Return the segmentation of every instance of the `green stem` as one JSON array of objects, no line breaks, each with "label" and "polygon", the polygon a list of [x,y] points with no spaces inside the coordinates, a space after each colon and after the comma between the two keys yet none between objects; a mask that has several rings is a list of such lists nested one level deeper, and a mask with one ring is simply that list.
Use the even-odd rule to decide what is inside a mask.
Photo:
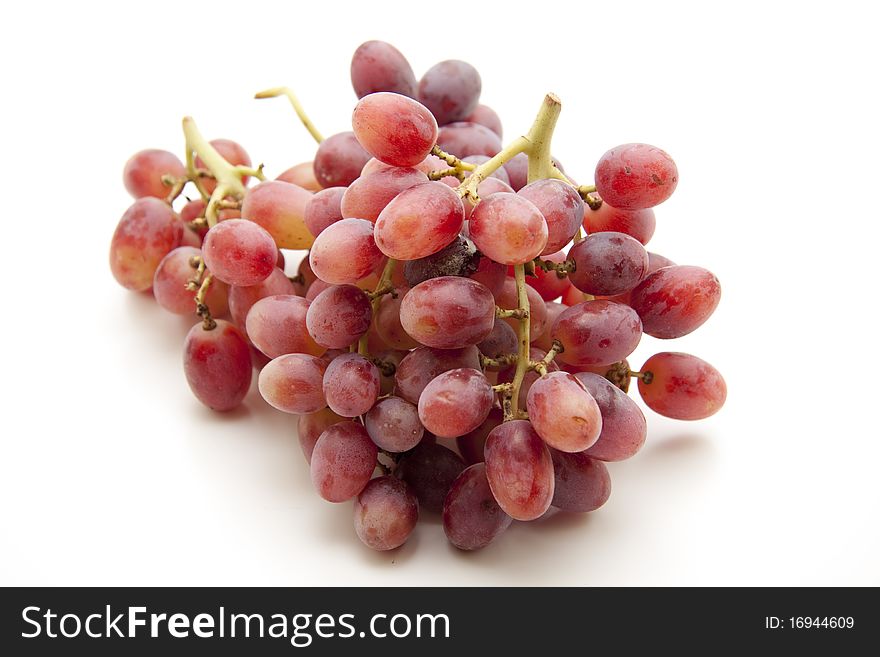
[{"label": "green stem", "polygon": [[287,97],[298,117],[315,141],[320,144],[324,139],[313,123],[306,113],[303,107],[291,89],[287,87],[277,87],[260,92],[254,95],[256,99],[260,99],[277,97],[283,95]]},{"label": "green stem", "polygon": [[519,394],[525,374],[528,370],[530,358],[530,319],[528,315],[529,303],[525,279],[524,265],[515,265],[514,270],[519,307],[525,311],[524,315],[519,321],[518,335],[519,349],[516,369],[510,392],[510,408],[505,410],[505,420],[514,419],[519,416]]}]

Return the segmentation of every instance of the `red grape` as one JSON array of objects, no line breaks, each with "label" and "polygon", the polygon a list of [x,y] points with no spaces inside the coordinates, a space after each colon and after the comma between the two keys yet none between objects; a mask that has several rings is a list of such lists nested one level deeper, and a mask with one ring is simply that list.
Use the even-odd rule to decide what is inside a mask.
[{"label": "red grape", "polygon": [[306,208],[313,197],[311,192],[295,184],[282,181],[265,181],[249,190],[244,199],[241,211],[242,216],[266,229],[280,248],[291,249],[306,249],[312,244],[313,238],[304,220]]},{"label": "red grape", "polygon": [[428,182],[426,175],[414,168],[394,167],[389,168],[362,176],[353,182],[345,191],[341,199],[340,211],[343,217],[366,219],[374,223],[384,208],[401,192],[416,185]]},{"label": "red grape", "polygon": [[[536,267],[535,272],[535,277],[528,279],[528,284],[536,290],[545,301],[550,301],[558,298],[567,291],[571,284],[567,276],[560,277],[555,271],[546,271]],[[566,254],[561,251],[544,255],[544,259],[557,264],[565,262],[566,258]]]},{"label": "red grape", "polygon": [[178,178],[184,178],[186,174],[186,169],[178,157],[168,151],[156,149],[147,149],[139,152],[132,156],[125,164],[123,174],[123,181],[126,189],[134,198],[151,197],[162,199],[169,195],[170,187],[161,182],[163,175],[168,175]]},{"label": "red grape", "polygon": [[661,149],[645,144],[630,143],[619,146],[605,153],[600,159],[595,172],[596,188],[603,201],[616,208],[630,210],[637,210],[654,207],[669,198],[675,189],[678,179],[677,167],[671,157]]},{"label": "red grape", "polygon": [[323,188],[338,186],[348,186],[359,176],[364,166],[370,158],[370,154],[361,146],[353,132],[341,132],[327,138],[319,145],[313,162],[314,174],[319,185]]},{"label": "red grape", "polygon": [[457,437],[473,431],[486,419],[494,401],[495,396],[491,386],[483,374],[475,369],[461,368],[445,372],[433,379],[425,388],[419,399],[418,407],[419,417],[426,429],[438,437]]},{"label": "red grape", "polygon": [[589,448],[598,440],[602,426],[602,416],[596,401],[581,382],[568,372],[556,371],[541,377],[531,386],[527,399],[527,406],[529,417],[534,429],[551,447],[566,452],[579,452]]},{"label": "red grape", "polygon": [[315,444],[310,464],[310,473],[313,484],[320,496],[327,501],[338,503],[354,498],[367,486],[375,468],[378,451],[375,445],[370,439],[362,425],[352,421],[344,421],[335,424],[326,429]]},{"label": "red grape", "polygon": [[681,420],[700,420],[715,414],[725,403],[727,392],[726,384],[720,373],[711,365],[705,361],[689,354],[670,352],[663,352],[653,356],[646,361],[641,370],[643,374],[651,373],[639,379],[638,386],[642,398],[651,409],[662,415]]},{"label": "red grape", "polygon": [[323,379],[324,396],[330,409],[344,417],[354,417],[365,414],[375,404],[380,392],[380,374],[378,368],[365,357],[357,353],[348,353],[339,356],[332,360],[326,369]]},{"label": "red grape", "polygon": [[445,276],[427,280],[411,289],[403,299],[400,308],[401,324],[408,334],[420,343],[430,347],[445,349],[461,348],[482,341],[492,330],[495,317],[495,301],[488,289],[479,283],[470,279],[451,276]]},{"label": "red grape", "polygon": [[332,187],[313,194],[305,207],[303,220],[306,227],[313,236],[317,236],[330,225],[342,219],[341,202],[347,188],[343,187]]},{"label": "red grape", "polygon": [[439,444],[423,440],[417,447],[405,455],[399,462],[397,474],[410,485],[417,497],[421,508],[437,513],[442,512],[444,501],[450,488],[455,480],[465,468],[465,464],[455,452]]},{"label": "red grape", "polygon": [[584,239],[573,246],[568,257],[574,261],[576,269],[569,274],[570,283],[583,292],[595,295],[610,296],[622,294],[635,288],[646,275],[649,265],[648,255],[643,246],[635,239],[622,233],[610,232],[600,232],[587,235]]},{"label": "red grape", "polygon": [[619,461],[629,458],[638,452],[644,443],[647,435],[647,427],[644,415],[635,402],[625,393],[601,375],[589,372],[581,372],[574,375],[587,389],[596,401],[602,416],[602,430],[596,443],[585,452],[586,455],[603,461]]},{"label": "red grape", "polygon": [[500,294],[505,284],[507,276],[507,267],[499,263],[493,261],[489,258],[484,256],[479,259],[479,261],[476,272],[470,275],[469,278],[481,283],[496,297]]},{"label": "red grape", "polygon": [[535,339],[531,339],[531,345],[540,349],[546,352],[552,348],[553,338],[551,329],[556,320],[568,307],[561,303],[549,301],[545,303],[547,317],[546,322],[546,329]]},{"label": "red grape", "polygon": [[551,449],[555,478],[555,487],[552,503],[553,507],[572,512],[588,512],[598,509],[607,501],[611,492],[611,481],[607,468],[603,462],[589,457],[584,453],[566,453]]},{"label": "red grape", "polygon": [[375,240],[380,250],[389,257],[401,260],[413,260],[431,255],[441,250],[455,239],[462,227],[464,219],[464,209],[460,198],[451,188],[437,181],[417,185],[399,193],[381,212],[375,224]]},{"label": "red grape", "polygon": [[409,97],[395,93],[379,92],[363,97],[358,103],[353,112],[352,121],[353,130],[358,140],[365,150],[384,163],[400,167],[412,167],[423,161],[430,153],[437,140],[438,131],[437,122],[425,106]]},{"label": "red grape", "polygon": [[314,168],[314,163],[311,161],[298,164],[286,170],[276,177],[276,180],[291,183],[312,192],[316,192],[321,191],[322,187],[315,177]]},{"label": "red grape", "polygon": [[511,420],[500,425],[490,432],[485,445],[486,473],[492,493],[500,507],[514,519],[526,521],[536,519],[545,513],[551,504],[554,492],[554,473],[552,460],[548,448],[527,420]]},{"label": "red grape", "polygon": [[513,193],[500,192],[483,199],[473,210],[468,225],[470,237],[481,252],[496,262],[511,265],[522,264],[533,259],[543,252],[548,236],[548,227],[543,215],[533,203]]},{"label": "red grape", "polygon": [[489,358],[497,358],[502,355],[513,354],[517,352],[519,343],[516,331],[502,318],[496,318],[492,330],[487,337],[482,340],[477,346],[481,353]]},{"label": "red grape", "polygon": [[476,369],[480,367],[478,350],[474,345],[460,349],[445,350],[420,347],[405,356],[398,366],[395,373],[395,379],[397,386],[397,394],[413,404],[417,404],[424,389],[430,381],[444,372],[463,367]]},{"label": "red grape", "polygon": [[193,326],[186,337],[184,347],[184,371],[191,390],[200,401],[213,410],[222,411],[231,410],[240,404],[250,388],[252,369],[250,351],[246,340],[237,328],[225,320],[216,320],[216,326],[208,331],[201,322]]},{"label": "red grape", "polygon": [[261,395],[273,407],[284,412],[302,414],[316,412],[327,405],[323,390],[323,378],[326,365],[317,357],[305,354],[294,353],[277,357],[268,363],[260,372],[258,384]]},{"label": "red grape", "polygon": [[382,551],[395,549],[405,543],[415,527],[418,519],[418,500],[406,483],[390,475],[386,475],[370,481],[356,499],[354,507],[354,522],[357,535],[364,544],[373,549]]},{"label": "red grape", "polygon": [[310,253],[310,266],[317,277],[326,282],[334,284],[352,284],[365,277],[375,270],[382,260],[382,253],[377,247],[373,232],[373,224],[367,220],[351,218],[339,221],[327,227],[315,240]]},{"label": "red grape", "polygon": [[473,550],[485,547],[512,524],[512,519],[497,503],[490,488],[487,477],[485,464],[479,463],[470,466],[460,474],[451,487],[443,506],[443,527],[448,540],[456,547],[463,550]]},{"label": "red grape", "polygon": [[523,187],[517,194],[533,203],[545,219],[548,229],[548,239],[541,255],[554,253],[569,243],[580,227],[583,220],[584,204],[576,189],[563,181],[552,179],[547,179],[534,182]]},{"label": "red grape", "polygon": [[329,286],[316,296],[309,306],[306,316],[306,325],[309,335],[319,344],[329,348],[345,348],[361,337],[370,328],[372,313],[370,301],[361,289],[351,285]]},{"label": "red grape", "polygon": [[206,234],[202,250],[206,266],[219,280],[232,285],[245,287],[255,285],[265,280],[276,267],[277,255],[277,248],[272,237],[265,229],[253,222],[241,219],[233,219],[216,224]]},{"label": "red grape", "polygon": [[412,338],[405,330],[400,320],[400,308],[408,290],[400,287],[397,292],[397,298],[387,295],[383,296],[378,305],[374,327],[375,331],[385,344],[394,349],[407,350],[418,347],[419,343]]},{"label": "red grape", "polygon": [[301,297],[292,295],[274,295],[259,300],[251,307],[246,318],[246,328],[248,337],[259,350],[270,358],[292,353],[303,353],[319,356],[325,352],[326,348],[317,344],[306,330],[306,316],[310,305],[309,301]]},{"label": "red grape", "polygon": [[424,435],[425,428],[420,421],[417,407],[401,398],[392,396],[379,401],[365,416],[365,427],[372,440],[380,448],[389,452],[398,453],[406,452],[418,445]]},{"label": "red grape", "polygon": [[644,333],[654,337],[666,339],[682,337],[699,328],[712,314],[720,301],[721,289],[717,277],[709,271],[699,267],[676,265],[661,268],[648,276],[631,292],[630,304],[642,320]]},{"label": "red grape", "polygon": [[605,300],[595,300],[578,304],[567,309],[557,318],[552,328],[552,336],[563,344],[564,350],[558,357],[561,361],[573,365],[595,365],[615,363],[624,359],[635,350],[641,338],[642,328],[640,318],[629,306]]},{"label": "red grape", "polygon": [[313,413],[299,415],[297,421],[297,430],[299,442],[307,463],[311,462],[312,453],[315,445],[323,432],[331,426],[348,419],[338,415],[328,408],[325,408]]},{"label": "red grape", "polygon": [[588,234],[600,232],[620,232],[631,236],[644,245],[648,243],[655,231],[656,223],[654,211],[650,208],[639,210],[625,210],[616,208],[607,203],[602,203],[598,210],[592,210],[589,205],[585,204],[584,209],[583,226]]},{"label": "red grape", "polygon": [[157,198],[145,197],[137,200],[127,209],[118,223],[111,242],[110,253],[110,265],[114,278],[125,288],[137,291],[145,291],[151,287],[155,273],[162,259],[171,251],[179,246],[183,237],[184,225],[173,211],[170,206]]},{"label": "red grape", "polygon": [[[530,322],[530,340],[538,339],[550,327],[547,322],[546,304],[536,290],[527,284],[526,289],[530,310],[529,318]],[[515,280],[511,277],[507,277],[500,292],[496,296],[496,302],[499,307],[506,310],[511,310],[519,307],[518,298]],[[504,318],[514,330],[518,330],[520,320],[515,318]]]},{"label": "red grape", "polygon": [[[173,250],[162,259],[155,273],[152,286],[155,299],[161,307],[170,312],[182,315],[194,314],[197,310],[194,301],[195,292],[186,289],[186,283],[195,276],[196,270],[190,263],[193,257],[201,255],[199,249],[188,246],[182,246]],[[224,315],[228,309],[227,297],[229,287],[215,277],[209,286],[205,301],[213,316],[218,317]]]},{"label": "red grape", "polygon": [[504,166],[507,173],[511,187],[518,192],[528,184],[528,156],[524,153],[520,153],[515,156],[506,162]]},{"label": "red grape", "polygon": [[474,67],[467,63],[459,60],[446,60],[431,67],[422,77],[418,86],[418,98],[433,114],[440,125],[461,120],[475,110],[479,100],[482,86],[480,75]]},{"label": "red grape", "polygon": [[444,151],[462,158],[475,155],[481,155],[492,157],[501,151],[503,146],[501,140],[498,135],[488,128],[478,123],[465,122],[461,121],[444,125],[440,128],[437,138],[437,145]]},{"label": "red grape", "polygon": [[462,119],[462,121],[480,124],[492,130],[500,139],[503,138],[503,130],[500,118],[496,112],[488,106],[479,103],[470,114]]},{"label": "red grape", "polygon": [[243,332],[246,328],[246,317],[251,308],[258,300],[269,296],[281,294],[291,295],[295,293],[294,284],[287,278],[282,270],[275,268],[269,276],[259,284],[245,287],[233,286],[229,288],[229,308],[232,319],[236,326]]},{"label": "red grape", "polygon": [[467,434],[456,438],[456,444],[462,457],[467,464],[482,463],[485,459],[484,451],[485,443],[490,432],[503,422],[503,411],[499,408],[493,408],[485,420],[475,429]]},{"label": "red grape", "polygon": [[352,86],[359,99],[376,92],[393,92],[415,99],[417,92],[417,83],[412,68],[402,53],[389,43],[372,39],[360,45],[353,54],[350,71]]}]

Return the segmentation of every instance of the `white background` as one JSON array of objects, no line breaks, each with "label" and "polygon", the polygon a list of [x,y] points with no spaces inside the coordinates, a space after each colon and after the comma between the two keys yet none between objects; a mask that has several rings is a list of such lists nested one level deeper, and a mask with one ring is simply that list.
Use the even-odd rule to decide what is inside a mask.
[{"label": "white background", "polygon": [[[877,422],[877,245],[880,156],[876,18],[868,3],[693,3],[686,8],[658,2],[598,3],[329,3],[163,2],[143,3],[18,3],[6,10],[2,50],[2,378],[0,509],[0,584],[504,585],[681,584],[880,584],[880,433]],[[403,549],[382,555],[363,548],[352,531],[350,504],[332,505],[314,495],[295,435],[295,418],[271,410],[253,389],[241,411],[216,416],[193,400],[181,371],[181,342],[191,321],[167,315],[145,296],[123,291],[110,276],[106,253],[116,221],[131,201],[121,185],[121,167],[130,154],[148,146],[182,151],[181,116],[192,113],[208,136],[235,138],[273,175],[313,156],[314,146],[284,100],[253,101],[253,93],[268,86],[292,85],[325,135],[347,129],[354,98],[348,79],[349,58],[357,44],[372,37],[393,42],[407,55],[418,75],[441,58],[466,58],[483,73],[483,100],[501,113],[508,138],[527,129],[545,91],[555,91],[565,103],[553,150],[576,180],[589,183],[597,157],[620,142],[644,141],[664,147],[678,162],[681,182],[673,198],[657,209],[658,229],[650,248],[683,263],[707,266],[722,279],[722,305],[701,331],[670,344],[645,337],[632,362],[669,348],[698,354],[723,371],[730,390],[726,407],[709,421],[672,422],[649,412],[649,443],[632,461],[611,465],[615,491],[606,507],[588,517],[558,517],[514,527],[488,550],[468,555],[448,546],[437,518],[428,517]]]}]

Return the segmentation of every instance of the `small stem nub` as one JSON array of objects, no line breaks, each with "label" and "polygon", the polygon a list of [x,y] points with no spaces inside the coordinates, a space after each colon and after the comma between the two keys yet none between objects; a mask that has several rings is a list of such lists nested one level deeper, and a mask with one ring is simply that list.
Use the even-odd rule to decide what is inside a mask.
[{"label": "small stem nub", "polygon": [[210,310],[205,300],[209,289],[213,279],[213,275],[206,272],[205,263],[201,256],[196,255],[191,258],[189,263],[196,271],[195,276],[184,284],[187,290],[196,292],[194,299],[197,314],[202,318],[204,330],[213,330],[217,325],[211,314]]},{"label": "small stem nub", "polygon": [[560,263],[558,263],[538,257],[533,262],[534,266],[546,272],[554,271],[559,278],[564,278],[576,270],[576,262],[572,259],[568,259]]},{"label": "small stem nub", "polygon": [[652,371],[639,372],[629,371],[628,375],[632,378],[636,378],[640,379],[643,383],[647,385],[652,383],[654,376]]}]

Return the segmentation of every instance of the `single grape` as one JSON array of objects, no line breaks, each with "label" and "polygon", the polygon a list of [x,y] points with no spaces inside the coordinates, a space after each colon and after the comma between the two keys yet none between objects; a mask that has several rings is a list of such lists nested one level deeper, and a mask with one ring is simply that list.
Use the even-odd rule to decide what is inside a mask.
[{"label": "single grape", "polygon": [[259,284],[245,287],[233,286],[229,288],[228,304],[231,317],[236,326],[242,331],[246,331],[246,317],[254,303],[263,298],[274,295],[291,295],[295,294],[294,284],[287,278],[282,270],[275,268],[269,276]]},{"label": "single grape", "polygon": [[123,174],[123,180],[125,188],[134,198],[152,197],[163,199],[167,197],[171,187],[166,185],[161,180],[165,174],[179,179],[186,177],[186,169],[178,157],[168,151],[156,149],[147,149],[139,152],[132,156],[125,164]]},{"label": "single grape", "polygon": [[[215,139],[210,142],[211,145],[230,165],[250,167],[252,165],[250,157],[244,148],[239,144],[231,140],[225,139]],[[217,184],[215,180],[211,178],[203,178],[201,182],[204,189],[209,195],[213,193]],[[199,157],[195,157],[195,166],[199,169],[207,169],[204,163]],[[241,180],[242,184],[246,185],[248,180],[248,176],[243,176]]]},{"label": "single grape", "polygon": [[373,327],[377,334],[388,347],[399,350],[408,350],[419,346],[418,342],[411,337],[405,330],[400,320],[400,309],[402,302],[409,290],[405,288],[398,288],[396,298],[390,295],[384,295],[379,302]]},{"label": "single grape", "polygon": [[428,182],[427,176],[422,172],[414,168],[404,167],[390,167],[386,169],[362,176],[353,182],[345,191],[341,201],[341,213],[343,217],[366,219],[375,223],[381,212],[399,193],[416,185]]},{"label": "single grape", "polygon": [[300,445],[307,463],[311,462],[312,453],[317,442],[323,432],[328,428],[333,425],[348,419],[338,415],[328,408],[325,408],[313,413],[299,415],[297,421],[297,432]]},{"label": "single grape", "polygon": [[[513,193],[513,188],[501,179],[493,177],[489,177],[481,182],[478,186],[477,192],[480,199],[485,199],[495,194],[503,192],[508,193]],[[473,212],[474,206],[469,199],[468,201],[463,203],[465,208],[465,217],[469,220]],[[469,223],[466,221],[464,226],[463,233],[468,235],[469,231]],[[456,183],[453,187],[458,187],[458,181],[455,177],[451,179]]]},{"label": "single grape", "polygon": [[564,350],[558,357],[563,362],[574,365],[596,365],[613,363],[624,359],[635,350],[641,338],[642,325],[638,315],[629,306],[605,300],[593,300],[572,306],[559,315],[552,328],[552,337],[562,343]]},{"label": "single grape", "polygon": [[314,174],[319,185],[323,188],[339,186],[348,186],[359,176],[364,166],[370,158],[370,154],[361,146],[353,132],[341,132],[327,138],[319,145],[313,162]]},{"label": "single grape", "polygon": [[462,120],[477,108],[482,85],[480,76],[476,69],[468,63],[458,60],[447,60],[434,65],[422,76],[418,86],[418,98],[433,114],[440,125]]},{"label": "single grape", "polygon": [[608,500],[611,492],[611,482],[609,473],[604,463],[583,453],[567,453],[550,449],[555,475],[555,488],[552,502],[553,506],[565,511],[585,513],[596,510]]},{"label": "single grape", "polygon": [[462,119],[463,121],[482,125],[492,130],[501,140],[503,137],[503,130],[500,118],[496,112],[488,106],[483,104],[478,104],[470,114]]},{"label": "single grape", "polygon": [[420,508],[441,514],[444,501],[454,481],[465,468],[465,464],[455,452],[439,444],[423,440],[416,448],[409,452],[400,460],[396,474],[409,484],[419,500]]},{"label": "single grape", "polygon": [[638,388],[642,398],[650,409],[664,416],[681,420],[697,420],[706,418],[716,413],[725,403],[727,392],[726,383],[718,370],[702,359],[685,353],[663,352],[650,357],[642,367],[643,376],[639,379]]},{"label": "single grape", "polygon": [[452,276],[445,276],[427,280],[412,288],[403,299],[400,308],[400,318],[402,326],[411,337],[426,346],[444,349],[460,348],[480,342],[491,332],[495,317],[495,301],[488,289],[479,283],[470,279]]},{"label": "single grape", "polygon": [[180,245],[183,235],[184,225],[170,207],[161,200],[151,197],[145,197],[137,200],[128,208],[121,218],[115,230],[110,247],[110,265],[114,278],[125,288],[136,291],[145,291],[151,287],[155,273],[162,259],[171,251]]},{"label": "single grape", "polygon": [[266,229],[280,248],[291,249],[305,249],[312,245],[313,237],[304,220],[306,208],[313,197],[311,192],[295,184],[277,180],[262,182],[248,190],[243,202],[241,212],[242,217],[262,226]]},{"label": "single grape", "polygon": [[561,303],[549,301],[545,303],[547,317],[546,322],[546,330],[541,333],[536,339],[531,340],[531,345],[546,352],[552,348],[553,340],[551,329],[556,320],[568,307]]},{"label": "single grape", "polygon": [[419,347],[404,357],[398,366],[395,373],[395,379],[397,386],[397,394],[413,404],[417,404],[424,389],[430,381],[444,372],[459,368],[467,368],[480,369],[479,352],[475,346],[470,346],[460,349],[434,349],[426,347]]},{"label": "single grape", "polygon": [[437,122],[427,108],[417,101],[400,94],[384,92],[377,92],[364,97],[357,103],[352,116],[352,126],[357,139],[367,152],[387,164],[400,167],[412,167],[423,161],[430,153],[437,140],[438,130]]},{"label": "single grape", "polygon": [[192,391],[199,401],[215,411],[225,411],[233,409],[241,403],[250,388],[252,369],[250,351],[246,340],[237,328],[225,320],[216,320],[216,326],[208,331],[201,321],[190,330],[185,339],[183,360],[185,376]]},{"label": "single grape", "polygon": [[654,211],[650,208],[639,210],[624,210],[613,207],[607,203],[602,203],[598,210],[593,210],[585,203],[584,210],[583,226],[588,234],[600,232],[617,232],[626,234],[638,240],[641,244],[646,245],[655,232],[656,222]]},{"label": "single grape", "polygon": [[[530,340],[535,340],[542,336],[550,327],[547,322],[546,304],[536,290],[527,284],[526,291],[529,304]],[[495,297],[497,305],[502,309],[511,310],[519,307],[517,290],[515,280],[508,276],[504,282],[501,290]],[[518,330],[520,320],[516,318],[504,318],[514,330]]]},{"label": "single grape", "polygon": [[379,401],[365,416],[365,427],[372,440],[380,448],[389,452],[398,453],[406,452],[418,445],[424,435],[425,428],[420,421],[417,407],[401,398],[392,396]]},{"label": "single grape", "polygon": [[[569,278],[565,276],[561,277],[554,271],[545,271],[540,268],[536,267],[535,272],[535,276],[527,279],[527,283],[537,291],[543,300],[548,302],[558,298],[566,292],[571,285]],[[544,259],[557,264],[565,262],[567,258],[566,254],[561,251],[548,254],[542,256]]]},{"label": "single grape", "polygon": [[356,219],[352,218],[339,221],[327,227],[315,240],[310,253],[310,266],[318,278],[332,284],[352,284],[365,277],[375,270],[382,260],[382,253],[377,247],[373,232],[373,224],[365,219]]},{"label": "single grape", "polygon": [[354,417],[364,414],[376,403],[380,389],[380,374],[378,368],[364,356],[356,353],[339,355],[327,366],[323,379],[323,391],[327,404],[334,412],[345,417]]},{"label": "single grape", "polygon": [[437,138],[437,145],[444,151],[462,158],[475,155],[481,155],[491,157],[500,152],[503,146],[501,140],[498,135],[488,128],[480,124],[462,121],[443,125],[439,130]]},{"label": "single grape", "polygon": [[345,348],[361,337],[370,327],[372,316],[370,301],[361,289],[351,285],[330,286],[317,295],[308,307],[306,318],[306,329],[317,344],[330,348]]},{"label": "single grape", "polygon": [[403,268],[404,277],[408,285],[412,287],[426,280],[442,276],[470,276],[477,271],[480,257],[477,253],[475,245],[468,239],[459,235],[447,246],[436,253],[426,257],[405,262]]},{"label": "single grape", "polygon": [[312,235],[316,237],[326,228],[342,219],[341,202],[347,188],[343,187],[332,187],[315,193],[309,200],[305,207],[303,220],[306,227]]},{"label": "single grape", "polygon": [[504,164],[507,173],[511,187],[518,192],[528,184],[528,156],[524,153],[519,153]]},{"label": "single grape", "polygon": [[492,330],[487,337],[477,344],[478,348],[483,355],[489,358],[497,358],[502,355],[513,354],[517,353],[519,343],[517,334],[511,326],[502,318],[496,318]]},{"label": "single grape", "polygon": [[454,482],[445,500],[443,510],[443,527],[448,540],[456,547],[463,550],[473,550],[485,547],[511,525],[512,519],[497,503],[490,488],[486,474],[485,464],[477,463],[464,470]]},{"label": "single grape", "polygon": [[647,426],[644,415],[636,403],[625,393],[601,375],[588,372],[581,372],[574,375],[587,389],[596,401],[602,416],[602,429],[598,439],[591,447],[584,452],[588,456],[604,461],[620,461],[631,457],[639,451],[646,440]]},{"label": "single grape", "polygon": [[[527,405],[528,392],[530,391],[532,385],[539,379],[540,375],[534,371],[528,371],[525,375],[522,381],[518,398],[519,407],[525,409]],[[517,367],[513,365],[499,371],[497,378],[498,383],[509,383],[513,381]],[[529,355],[530,361],[540,361],[545,357],[547,352],[533,346],[531,346]],[[548,371],[556,371],[560,369],[555,361],[551,361],[547,367]]]},{"label": "single grape", "polygon": [[678,181],[678,173],[676,165],[670,156],[660,149],[646,144],[631,143],[619,146],[605,153],[600,159],[595,172],[596,190],[604,202],[616,208],[630,210],[637,210],[654,207],[669,198],[675,189]]},{"label": "single grape", "polygon": [[359,99],[376,92],[391,92],[414,98],[417,93],[417,83],[412,69],[408,61],[400,51],[387,42],[372,40],[360,45],[353,54],[350,70],[351,80],[355,93]]},{"label": "single grape", "polygon": [[514,519],[526,521],[536,519],[545,513],[551,504],[554,492],[554,473],[552,460],[548,448],[527,420],[512,420],[501,424],[490,432],[485,445],[486,475],[493,495],[500,507]]},{"label": "single grape", "polygon": [[302,353],[318,356],[325,352],[326,348],[316,343],[306,330],[306,317],[310,304],[308,300],[294,295],[273,295],[259,300],[251,307],[246,318],[246,328],[248,337],[259,350],[271,359],[285,354]]},{"label": "single grape", "polygon": [[569,243],[583,222],[584,204],[576,189],[566,182],[553,179],[544,179],[526,185],[517,194],[533,203],[545,219],[548,229],[548,240],[541,255],[554,253]]},{"label": "single grape", "polygon": [[495,398],[491,385],[482,373],[475,369],[462,368],[449,371],[439,375],[428,384],[419,398],[418,409],[420,419],[425,428],[436,436],[450,438],[460,436],[475,430],[487,417]]},{"label": "single grape", "polygon": [[645,333],[657,338],[668,339],[682,337],[699,328],[712,314],[720,301],[721,291],[720,282],[714,274],[700,267],[677,265],[661,268],[648,276],[631,292],[630,303],[641,319]]},{"label": "single grape", "polygon": [[[194,301],[195,292],[186,289],[186,283],[195,276],[197,270],[190,265],[192,258],[200,255],[199,249],[188,246],[181,246],[168,253],[159,264],[153,279],[153,294],[160,306],[170,312],[182,315],[194,314],[197,310]],[[229,287],[215,277],[209,286],[205,301],[214,317],[220,317],[228,311],[227,297]]]},{"label": "single grape", "polygon": [[512,193],[494,193],[480,202],[473,210],[468,225],[470,236],[480,251],[494,261],[504,264],[513,265],[526,263],[542,253],[547,242],[548,232],[547,224],[538,208],[528,200]]},{"label": "single grape", "polygon": [[338,503],[354,498],[367,486],[375,469],[378,450],[367,434],[363,426],[353,421],[343,421],[330,426],[322,433],[314,447],[310,464],[310,471],[312,482],[320,496],[327,501]]},{"label": "single grape", "polygon": [[321,191],[322,187],[315,177],[314,168],[314,164],[311,160],[296,165],[286,170],[276,177],[276,180],[291,183],[303,188],[311,192],[316,192]]},{"label": "single grape", "polygon": [[268,363],[260,372],[258,384],[261,395],[273,407],[284,412],[302,414],[315,412],[327,406],[323,390],[323,382],[324,372],[327,367],[319,358],[310,355],[294,353],[277,357]]},{"label": "single grape", "polygon": [[476,271],[468,277],[482,284],[497,298],[502,291],[505,285],[507,276],[507,266],[495,262],[488,257],[482,256],[479,260]]},{"label": "single grape", "polygon": [[206,234],[202,250],[206,266],[218,279],[228,284],[243,287],[255,285],[265,280],[274,271],[277,258],[277,248],[272,237],[265,229],[253,222],[241,219],[233,219],[216,224]]},{"label": "single grape", "polygon": [[576,268],[569,275],[570,283],[583,292],[595,295],[610,296],[622,294],[635,288],[646,275],[649,264],[648,255],[643,246],[635,239],[622,233],[608,232],[591,233],[573,246],[568,257],[574,261]]},{"label": "single grape", "polygon": [[414,186],[400,193],[380,213],[375,226],[375,240],[380,250],[388,257],[403,260],[413,260],[426,257],[440,251],[454,240],[461,230],[464,219],[464,210],[460,197],[451,189],[442,183],[434,181]]},{"label": "single grape", "polygon": [[495,407],[490,410],[489,414],[483,422],[475,429],[467,434],[456,438],[456,444],[461,455],[464,460],[468,465],[485,462],[485,457],[484,453],[485,443],[489,434],[492,430],[503,422],[503,411],[499,408]]},{"label": "single grape", "polygon": [[598,440],[602,426],[602,418],[600,410],[595,400],[580,381],[568,372],[556,371],[541,377],[531,386],[527,399],[527,408],[530,420],[534,429],[551,447],[566,452],[578,452],[588,449]]},{"label": "single grape", "polygon": [[418,519],[418,500],[406,483],[390,475],[372,479],[356,499],[354,507],[354,521],[356,533],[361,541],[372,549],[382,551],[395,549],[405,543],[415,527]]}]

